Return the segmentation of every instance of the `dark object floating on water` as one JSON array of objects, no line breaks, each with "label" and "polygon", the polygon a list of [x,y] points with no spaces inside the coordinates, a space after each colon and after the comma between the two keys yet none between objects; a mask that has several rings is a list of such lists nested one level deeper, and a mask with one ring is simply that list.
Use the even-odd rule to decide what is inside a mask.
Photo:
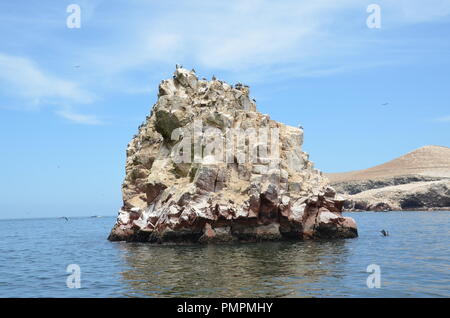
[{"label": "dark object floating on water", "polygon": [[101,216],[93,215],[95,216],[91,216],[91,218],[101,218]]},{"label": "dark object floating on water", "polygon": [[384,229],[380,231],[382,235],[386,237],[387,236],[389,236],[389,232],[384,230]]},{"label": "dark object floating on water", "polygon": [[68,221],[70,220],[66,217],[59,217],[62,219],[66,219],[64,220]]},{"label": "dark object floating on water", "polygon": [[382,106],[386,106],[390,103],[387,102],[385,103],[383,103]]}]

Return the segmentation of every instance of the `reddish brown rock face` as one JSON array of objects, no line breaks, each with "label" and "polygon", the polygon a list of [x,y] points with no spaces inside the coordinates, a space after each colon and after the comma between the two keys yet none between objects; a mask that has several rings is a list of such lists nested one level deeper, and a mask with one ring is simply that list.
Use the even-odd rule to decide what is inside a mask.
[{"label": "reddish brown rock face", "polygon": [[343,203],[319,171],[315,170],[306,153],[301,150],[303,131],[274,121],[267,116],[257,112],[255,103],[250,99],[248,87],[240,85],[233,87],[220,81],[199,81],[193,72],[177,68],[173,78],[162,82],[159,88],[159,98],[146,122],[140,127],[139,132],[130,143],[127,150],[126,176],[123,186],[124,204],[108,239],[115,241],[138,241],[158,243],[170,242],[181,243],[219,243],[239,241],[258,241],[287,239],[350,238],[358,236],[355,220],[341,215]]}]

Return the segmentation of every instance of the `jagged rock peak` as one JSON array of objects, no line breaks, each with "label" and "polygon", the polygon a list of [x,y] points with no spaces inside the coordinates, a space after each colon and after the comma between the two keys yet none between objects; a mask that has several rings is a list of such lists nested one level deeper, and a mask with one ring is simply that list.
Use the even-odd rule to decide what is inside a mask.
[{"label": "jagged rock peak", "polygon": [[199,80],[194,72],[177,66],[173,78],[160,82],[157,102],[127,149],[126,176],[122,187],[124,204],[108,239],[117,240],[159,242],[215,242],[318,238],[357,237],[356,225],[353,219],[341,216],[343,201],[337,197],[335,191],[328,186],[328,181],[319,171],[315,170],[306,153],[301,150],[303,139],[303,130],[281,124],[258,112],[255,101],[250,98],[249,87],[241,84],[232,86],[215,78],[211,81]]}]

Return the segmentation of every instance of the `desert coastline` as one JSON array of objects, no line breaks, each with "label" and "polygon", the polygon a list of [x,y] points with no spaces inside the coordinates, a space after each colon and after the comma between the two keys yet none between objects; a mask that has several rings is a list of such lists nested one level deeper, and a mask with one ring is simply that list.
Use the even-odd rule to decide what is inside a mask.
[{"label": "desert coastline", "polygon": [[429,211],[450,210],[450,148],[432,145],[419,148],[391,161],[368,169],[341,173],[330,173],[326,174],[332,186],[345,197],[344,210],[349,211]]}]

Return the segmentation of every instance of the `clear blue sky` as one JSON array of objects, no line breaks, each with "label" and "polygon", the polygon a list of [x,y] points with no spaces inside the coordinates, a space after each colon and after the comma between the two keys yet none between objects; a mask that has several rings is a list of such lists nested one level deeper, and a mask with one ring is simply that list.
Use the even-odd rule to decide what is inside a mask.
[{"label": "clear blue sky", "polygon": [[[320,170],[331,172],[354,170],[373,166],[428,144],[450,146],[450,0],[371,1],[353,0],[331,1],[267,0],[187,1],[99,0],[43,1],[18,0],[0,2],[0,146],[2,150],[0,158],[0,218],[90,215],[115,215],[121,204],[121,184],[123,179],[126,146],[156,100],[159,80],[171,77],[176,63],[195,68],[200,77],[216,76],[231,83],[242,82],[248,84],[261,112],[269,114],[273,119],[292,125],[302,125],[305,129],[305,149]],[[70,29],[66,27],[67,7],[71,2],[81,6],[81,29]],[[381,29],[371,29],[366,26],[367,5],[378,3],[381,9]]]}]

